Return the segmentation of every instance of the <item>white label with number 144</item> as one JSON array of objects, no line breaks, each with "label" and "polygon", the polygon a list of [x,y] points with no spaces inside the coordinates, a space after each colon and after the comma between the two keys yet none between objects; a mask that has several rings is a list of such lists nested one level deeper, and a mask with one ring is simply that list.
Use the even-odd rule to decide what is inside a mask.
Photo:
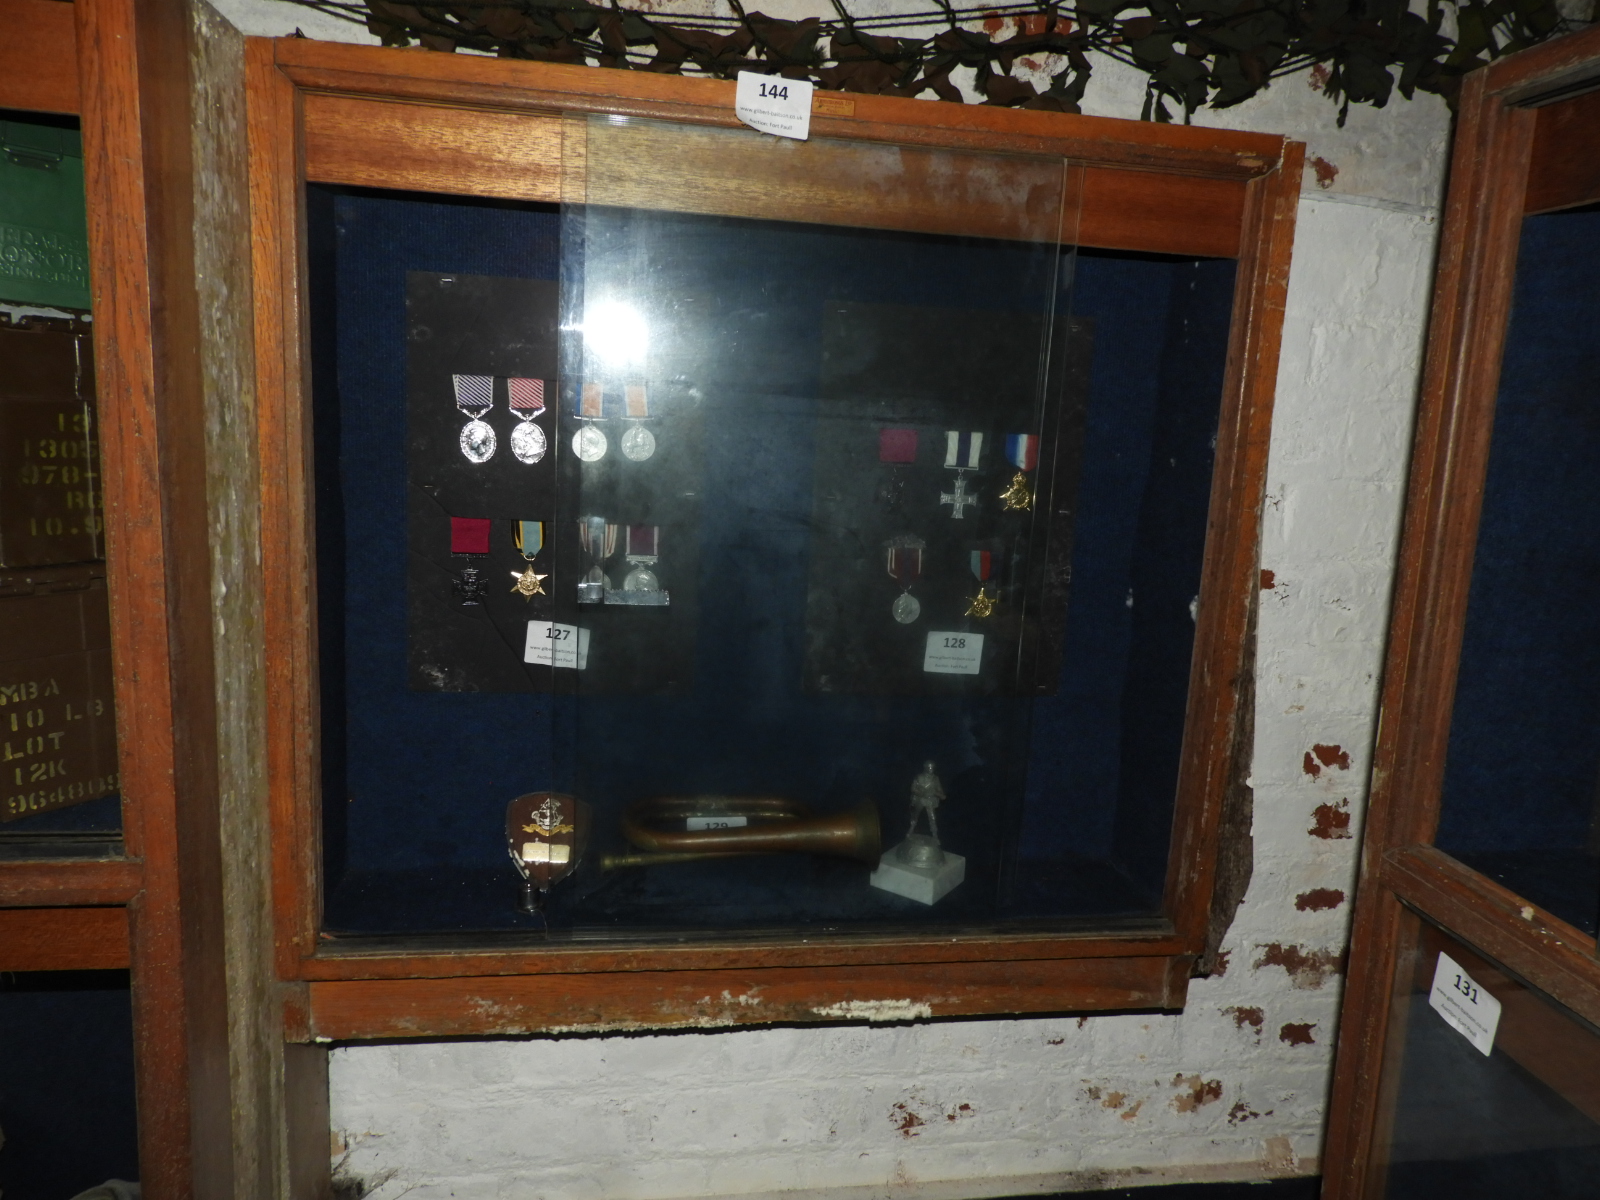
[{"label": "white label with number 144", "polygon": [[740,72],[737,77],[736,98],[736,116],[745,124],[762,132],[800,140],[808,140],[814,86],[810,82],[751,72]]},{"label": "white label with number 144", "polygon": [[1445,1021],[1463,1035],[1486,1057],[1491,1052],[1502,1008],[1501,1002],[1486,991],[1466,973],[1462,967],[1442,951],[1438,959],[1428,1002]]}]

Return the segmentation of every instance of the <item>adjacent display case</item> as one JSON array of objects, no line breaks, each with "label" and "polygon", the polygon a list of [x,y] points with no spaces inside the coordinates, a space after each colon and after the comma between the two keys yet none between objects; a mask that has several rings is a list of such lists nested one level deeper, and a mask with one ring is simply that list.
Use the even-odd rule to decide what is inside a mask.
[{"label": "adjacent display case", "polygon": [[1227,918],[1229,887],[1213,886],[1246,693],[1265,444],[1300,152],[1282,139],[818,93],[809,140],[779,139],[737,125],[730,84],[298,43],[250,43],[267,634],[276,680],[269,708],[279,973],[308,985],[292,1035],[333,1038],[872,1016],[885,1003],[908,1015],[1181,1006],[1188,973]]},{"label": "adjacent display case", "polygon": [[1600,1112],[1593,1088],[1600,987],[1595,935],[1600,905],[1600,848],[1596,826],[1600,733],[1593,677],[1600,654],[1600,632],[1581,597],[1597,578],[1600,432],[1596,417],[1593,273],[1600,264],[1600,187],[1594,118],[1600,114],[1600,38],[1593,29],[1511,56],[1467,77],[1462,91],[1390,640],[1326,1158],[1325,1194],[1334,1197],[1590,1195]]}]

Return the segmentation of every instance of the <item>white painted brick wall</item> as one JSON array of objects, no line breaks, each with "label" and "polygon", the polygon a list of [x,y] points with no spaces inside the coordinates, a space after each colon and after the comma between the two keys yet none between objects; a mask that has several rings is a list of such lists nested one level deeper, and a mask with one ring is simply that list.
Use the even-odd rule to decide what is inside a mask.
[{"label": "white painted brick wall", "polygon": [[[1259,634],[1253,883],[1227,941],[1227,972],[1193,984],[1183,1014],[347,1047],[333,1052],[332,1121],[348,1145],[340,1169],[375,1186],[377,1198],[605,1200],[767,1195],[971,1197],[1190,1178],[1240,1178],[1316,1168],[1339,997],[1336,965],[1344,948],[1368,761],[1432,259],[1447,123],[1436,100],[1394,101],[1385,112],[1356,108],[1341,132],[1332,106],[1299,76],[1234,111],[1197,114],[1197,122],[1292,134],[1338,170],[1323,190],[1309,169],[1299,217],[1272,442],[1262,566],[1274,576],[1262,599]],[[227,0],[219,6],[249,32],[365,37],[270,0]],[[1085,107],[1098,115],[1136,116],[1143,92],[1136,76],[1104,64]]]}]

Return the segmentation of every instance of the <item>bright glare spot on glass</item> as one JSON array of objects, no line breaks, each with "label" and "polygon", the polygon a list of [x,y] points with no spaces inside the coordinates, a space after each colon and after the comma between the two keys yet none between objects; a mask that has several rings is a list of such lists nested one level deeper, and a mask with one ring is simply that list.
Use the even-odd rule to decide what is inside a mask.
[{"label": "bright glare spot on glass", "polygon": [[588,307],[583,328],[586,350],[604,366],[614,369],[642,366],[648,349],[649,327],[642,314],[631,305],[621,301],[603,300]]}]

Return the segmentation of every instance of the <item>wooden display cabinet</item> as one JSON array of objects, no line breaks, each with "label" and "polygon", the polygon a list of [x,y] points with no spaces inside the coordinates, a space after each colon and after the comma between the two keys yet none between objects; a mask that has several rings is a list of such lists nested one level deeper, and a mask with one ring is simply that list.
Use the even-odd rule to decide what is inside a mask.
[{"label": "wooden display cabinet", "polygon": [[[1580,730],[1594,721],[1580,699],[1549,671],[1585,663],[1596,647],[1592,632],[1566,629],[1563,614],[1581,612],[1562,572],[1586,572],[1579,507],[1595,466],[1563,466],[1559,455],[1592,456],[1582,433],[1592,409],[1592,380],[1566,381],[1563,353],[1594,344],[1587,325],[1574,335],[1549,314],[1572,309],[1559,275],[1577,269],[1581,292],[1592,291],[1592,229],[1566,254],[1547,245],[1550,222],[1590,221],[1600,194],[1595,116],[1600,107],[1600,32],[1590,29],[1508,57],[1465,77],[1459,108],[1385,675],[1326,1150],[1324,1195],[1342,1198],[1421,1194],[1445,1177],[1414,1173],[1466,1169],[1455,1195],[1510,1186],[1552,1196],[1588,1194],[1593,1171],[1576,1190],[1534,1176],[1536,1154],[1516,1168],[1515,1184],[1496,1174],[1493,1149],[1505,1130],[1460,1123],[1479,1147],[1428,1150],[1408,1081],[1426,1082],[1439,1018],[1422,1003],[1442,947],[1505,1003],[1492,1057],[1468,1049],[1454,1092],[1493,1107],[1521,1077],[1573,1108],[1573,1128],[1593,1120],[1592,1071],[1600,1006],[1591,843],[1584,841],[1594,785],[1580,747],[1560,727],[1565,707]],[[1568,745],[1568,764],[1539,740],[1553,734]],[[1546,1165],[1559,1159],[1558,1147],[1558,1141],[1540,1144]],[[1518,565],[1504,551],[1513,543],[1526,554]],[[1576,777],[1571,783],[1551,773],[1560,765]],[[1437,1034],[1460,1055],[1455,1033]],[[1538,509],[1531,523],[1518,505]]]},{"label": "wooden display cabinet", "polygon": [[[706,129],[736,129],[733,82],[332,44],[254,38],[247,43],[265,624],[270,676],[267,728],[276,972],[297,998],[288,1010],[291,1040],[401,1038],[828,1020],[848,1013],[938,1016],[1182,1008],[1189,977],[1225,928],[1241,895],[1239,798],[1249,754],[1253,627],[1265,462],[1303,147],[1279,137],[819,91],[813,104],[812,136],[857,145],[989,154],[1022,164],[1058,164],[1074,202],[1061,240],[1084,248],[1236,261],[1222,380],[1172,838],[1159,912],[1145,920],[1034,928],[1004,923],[949,932],[923,927],[760,937],[737,933],[611,943],[530,936],[348,938],[325,929],[320,695],[312,344],[318,336],[308,242],[308,188],[364,189],[549,204],[571,197],[584,169],[572,135],[588,114]],[[638,196],[653,206],[812,222],[830,204],[848,212],[860,197],[815,189],[797,209],[772,188],[742,205],[702,200],[689,169],[716,170],[713,159],[663,169]],[[984,228],[985,213],[919,212],[913,202],[890,228]]]}]

